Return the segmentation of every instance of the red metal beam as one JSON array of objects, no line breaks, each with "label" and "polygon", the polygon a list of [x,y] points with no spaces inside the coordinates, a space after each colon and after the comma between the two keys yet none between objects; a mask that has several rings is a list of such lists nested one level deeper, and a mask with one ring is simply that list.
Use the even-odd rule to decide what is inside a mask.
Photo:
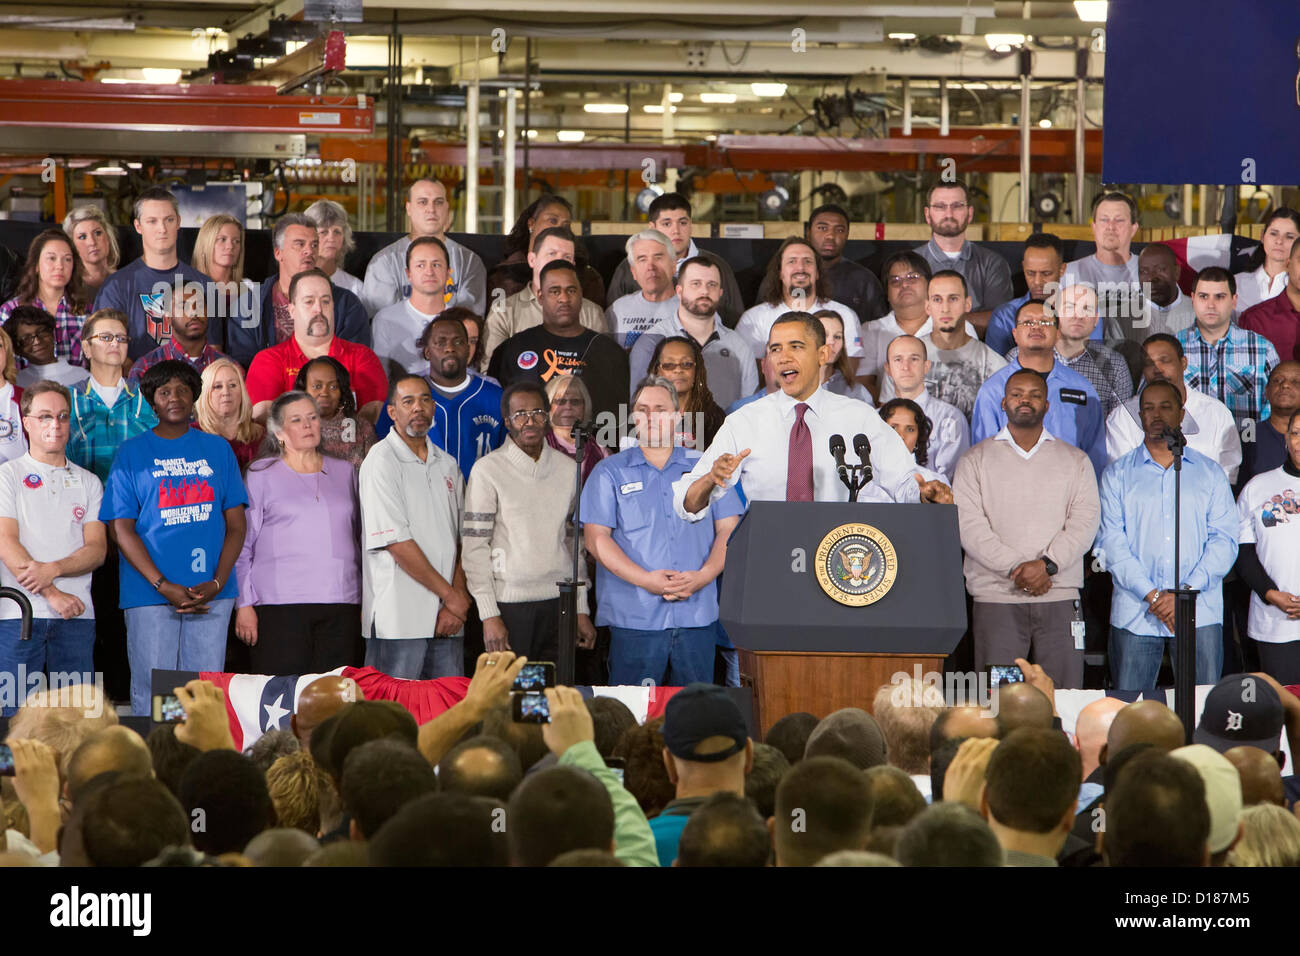
[{"label": "red metal beam", "polygon": [[350,98],[277,95],[274,87],[225,85],[177,86],[164,85],[84,83],[69,81],[2,79],[0,83],[0,126],[47,127],[135,131],[295,133],[373,135],[375,114],[367,97]]}]

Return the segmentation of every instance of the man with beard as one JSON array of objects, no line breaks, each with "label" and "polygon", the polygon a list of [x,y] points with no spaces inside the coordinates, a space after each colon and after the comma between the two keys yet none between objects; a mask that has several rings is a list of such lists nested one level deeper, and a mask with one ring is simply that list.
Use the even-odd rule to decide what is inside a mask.
[{"label": "man with beard", "polygon": [[1015,339],[1019,352],[1009,365],[991,376],[981,387],[975,401],[972,419],[972,442],[977,443],[997,434],[1007,422],[1005,409],[1002,402],[1008,378],[1021,368],[1033,369],[1045,377],[1049,386],[1049,404],[1044,424],[1056,438],[1083,450],[1092,461],[1096,474],[1100,475],[1106,466],[1105,421],[1100,400],[1093,386],[1082,376],[1057,359],[1054,349],[1058,336],[1057,319],[1047,314],[1044,303],[1031,301],[1022,305],[1016,317]]},{"label": "man with beard", "polygon": [[972,618],[977,669],[1023,657],[1041,666],[1058,687],[1077,688],[1083,684],[1084,645],[1072,638],[1072,626],[1083,580],[1083,561],[1099,526],[1099,501],[1095,475],[1086,454],[1052,435],[1043,425],[1049,406],[1047,379],[1035,369],[1020,368],[1006,379],[1002,404],[1007,423],[1000,431],[971,448],[958,463],[952,491],[958,510],[966,583],[974,601]]},{"label": "man with beard", "polygon": [[932,233],[930,241],[913,250],[928,261],[932,272],[951,269],[960,273],[965,278],[972,302],[972,311],[965,316],[981,333],[987,327],[993,309],[1012,298],[1013,291],[1009,265],[1000,255],[967,240],[966,233],[974,215],[974,206],[970,203],[967,188],[962,182],[940,182],[931,185],[924,214]]},{"label": "man with beard", "polygon": [[830,284],[819,255],[809,241],[798,237],[788,237],[782,243],[768,265],[758,293],[759,302],[741,316],[736,329],[750,342],[753,360],[760,365],[767,350],[768,334],[777,318],[790,311],[813,313],[823,308],[838,312],[843,322],[844,350],[849,357],[860,358],[863,354],[863,342],[858,316],[853,310],[831,298]]},{"label": "man with beard", "polygon": [[759,388],[759,376],[751,357],[751,348],[741,335],[724,324],[717,310],[723,290],[723,276],[713,259],[695,256],[680,265],[676,280],[677,311],[640,335],[632,347],[630,355],[631,379],[638,382],[646,376],[653,353],[659,342],[672,336],[688,336],[699,344],[704,354],[709,388],[718,404],[725,409],[739,399],[753,394]]},{"label": "man with beard", "polygon": [[486,272],[483,262],[476,254],[448,237],[447,233],[452,223],[453,214],[444,185],[436,180],[420,179],[410,185],[405,208],[412,232],[382,249],[372,257],[366,269],[362,298],[369,313],[373,315],[389,305],[402,300],[410,292],[405,268],[407,248],[417,237],[430,236],[440,239],[448,255],[448,272],[445,280],[444,307],[465,306],[482,315],[487,307]]},{"label": "man with beard", "polygon": [[831,294],[835,301],[842,302],[856,313],[864,326],[889,311],[889,304],[883,288],[874,273],[857,262],[844,258],[843,253],[848,237],[850,220],[847,212],[837,204],[826,204],[813,209],[806,225],[805,237],[822,257],[823,265],[831,285]]},{"label": "man with beard", "polygon": [[[572,460],[546,444],[544,436],[549,425],[550,407],[544,388],[535,381],[524,380],[505,388],[501,409],[510,435],[501,447],[481,459],[472,471],[466,492],[463,534],[464,560],[468,585],[483,623],[484,644],[488,653],[506,651],[535,660],[555,660],[558,652],[559,581],[573,574],[570,517],[575,494]],[[587,582],[582,582],[577,598],[578,647],[592,648],[597,632],[588,615]],[[579,572],[587,566],[580,553]]]},{"label": "man with beard", "polygon": [[1183,294],[1179,285],[1181,266],[1172,249],[1166,244],[1157,242],[1148,244],[1137,257],[1138,277],[1144,293],[1143,306],[1143,317],[1146,321],[1145,328],[1136,323],[1126,324],[1119,330],[1128,340],[1137,342],[1139,346],[1146,336],[1161,332],[1174,335],[1191,326],[1196,321],[1192,300]]},{"label": "man with beard", "polygon": [[627,258],[639,290],[618,298],[606,309],[606,320],[609,331],[623,348],[630,349],[641,334],[658,323],[675,315],[678,307],[673,281],[675,258],[672,245],[668,237],[654,229],[646,229],[632,237],[626,242]]},{"label": "man with beard", "polygon": [[1242,488],[1252,477],[1280,467],[1289,460],[1286,444],[1286,436],[1291,419],[1300,409],[1300,362],[1287,359],[1272,369],[1264,393],[1271,414],[1265,422],[1255,428],[1255,442],[1243,442],[1241,446],[1243,455],[1237,485]]},{"label": "man with beard", "polygon": [[293,276],[288,289],[289,307],[294,326],[293,336],[281,343],[258,352],[250,364],[246,384],[253,407],[253,417],[260,422],[264,422],[274,399],[292,388],[299,371],[311,358],[327,355],[336,359],[347,369],[356,398],[358,413],[373,423],[377,419],[387,386],[387,378],[377,357],[371,349],[336,336],[334,326],[334,287],[320,269],[310,269]]},{"label": "man with beard", "polygon": [[[1144,344],[1143,382],[1147,385],[1156,381],[1167,381],[1179,391],[1185,413],[1182,427],[1190,448],[1219,463],[1231,482],[1235,480],[1242,457],[1242,445],[1231,413],[1221,402],[1187,385],[1185,379],[1187,361],[1181,343],[1173,336],[1161,333],[1150,336]],[[1106,454],[1108,462],[1113,463],[1143,442],[1139,394],[1110,413],[1106,421]]]},{"label": "man with beard", "polygon": [[542,267],[539,277],[542,324],[512,335],[493,354],[488,373],[508,389],[511,384],[522,381],[538,382],[544,385],[557,375],[577,375],[582,377],[592,397],[592,407],[587,413],[594,419],[611,415],[616,421],[619,408],[629,394],[628,357],[612,338],[584,326],[579,317],[583,300],[576,266],[566,260],[556,259]]},{"label": "man with beard", "polygon": [[422,377],[408,374],[394,380],[389,390],[388,411],[394,423],[387,436],[370,450],[358,473],[364,544],[362,624],[366,643],[365,664],[393,677],[413,680],[462,675],[463,625],[471,606],[459,550],[459,531],[465,486],[454,459],[428,439],[434,405],[430,387]]},{"label": "man with beard", "polygon": [[1003,357],[1014,345],[1015,314],[1021,305],[1030,300],[1044,301],[1058,287],[1065,270],[1062,241],[1056,235],[1048,233],[1034,233],[1026,239],[1022,259],[1022,272],[1027,285],[1027,294],[1004,303],[993,310],[984,337],[985,343]]},{"label": "man with beard", "polygon": [[[1088,380],[1099,395],[1105,415],[1133,395],[1133,384],[1127,364],[1119,354],[1095,338],[1094,333],[1098,326],[1097,299],[1096,292],[1087,286],[1074,285],[1059,290],[1047,300],[1048,309],[1057,316],[1059,334],[1054,348],[1056,358]],[[1019,353],[1018,346],[1007,353],[1008,359],[1014,359]]]},{"label": "man with beard", "polygon": [[[500,415],[501,386],[490,380],[470,373],[467,366],[470,349],[467,329],[462,318],[466,311],[456,307],[433,319],[424,329],[416,344],[428,362],[427,380],[431,387],[434,403],[434,420],[429,432],[430,441],[456,459],[462,475],[468,475],[474,463],[503,442],[505,431]],[[382,438],[393,425],[386,408],[380,415],[376,427],[377,434]]]},{"label": "man with beard", "polygon": [[[1109,654],[1113,688],[1124,690],[1153,690],[1167,645],[1176,674],[1180,667],[1194,667],[1196,684],[1214,684],[1219,680],[1223,657],[1222,638],[1223,602],[1221,583],[1237,557],[1239,520],[1227,477],[1216,462],[1190,447],[1184,450],[1181,471],[1181,529],[1180,580],[1175,580],[1171,555],[1176,475],[1165,432],[1183,424],[1183,392],[1169,379],[1151,380],[1139,396],[1143,443],[1107,467],[1101,483],[1102,520],[1097,544],[1114,583]],[[1176,646],[1169,643],[1173,635],[1175,599],[1171,589],[1182,586],[1197,590],[1196,609],[1195,662],[1179,661]]]},{"label": "man with beard", "polygon": [[937,398],[957,407],[969,418],[981,385],[993,374],[1006,366],[1007,361],[967,331],[964,317],[971,309],[972,301],[966,281],[958,271],[947,269],[934,273],[928,285],[926,310],[933,324],[933,331],[922,337],[932,367],[926,378],[926,389]]}]

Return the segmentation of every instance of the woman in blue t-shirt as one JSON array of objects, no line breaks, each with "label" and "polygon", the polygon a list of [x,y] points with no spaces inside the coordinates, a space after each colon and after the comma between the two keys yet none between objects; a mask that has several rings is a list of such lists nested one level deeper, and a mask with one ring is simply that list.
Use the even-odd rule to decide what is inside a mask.
[{"label": "woman in blue t-shirt", "polygon": [[158,425],[120,445],[106,484],[101,520],[112,521],[120,550],[120,598],[126,621],[133,715],[148,714],[153,670],[222,671],[228,624],[238,590],[233,571],[244,540],[246,495],[235,456],[225,439],[190,427],[194,406],[202,390],[201,377],[187,363],[168,359],[151,367],[140,379],[141,392],[158,417]]}]

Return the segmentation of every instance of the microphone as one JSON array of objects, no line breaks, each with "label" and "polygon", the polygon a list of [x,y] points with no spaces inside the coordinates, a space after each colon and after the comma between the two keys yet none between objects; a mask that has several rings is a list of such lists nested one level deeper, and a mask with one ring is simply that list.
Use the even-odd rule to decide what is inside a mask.
[{"label": "microphone", "polygon": [[871,445],[865,434],[859,433],[853,439],[854,449],[860,460],[864,475],[863,486],[872,480],[872,469],[870,461]]},{"label": "microphone", "polygon": [[852,491],[852,484],[849,478],[847,465],[845,461],[846,445],[843,435],[833,434],[829,440],[829,449],[836,463],[838,475],[842,483]]},{"label": "microphone", "polygon": [[1162,430],[1161,436],[1166,443],[1169,449],[1177,455],[1181,453],[1186,446],[1187,442],[1186,438],[1180,428],[1165,425]]},{"label": "microphone", "polygon": [[571,427],[570,437],[576,444],[580,444],[584,442],[593,434],[596,428],[596,423],[593,421],[580,421],[574,423]]}]

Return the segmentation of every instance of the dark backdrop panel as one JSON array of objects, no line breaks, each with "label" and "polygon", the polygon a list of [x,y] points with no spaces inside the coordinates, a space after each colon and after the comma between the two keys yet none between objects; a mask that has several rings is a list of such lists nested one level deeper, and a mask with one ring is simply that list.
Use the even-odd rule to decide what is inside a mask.
[{"label": "dark backdrop panel", "polygon": [[1300,5],[1294,0],[1117,0],[1110,4],[1106,29],[1103,178],[1111,183],[1241,184],[1244,159],[1255,160],[1254,183],[1300,183],[1300,105],[1297,101],[1297,38],[1300,34]]}]

